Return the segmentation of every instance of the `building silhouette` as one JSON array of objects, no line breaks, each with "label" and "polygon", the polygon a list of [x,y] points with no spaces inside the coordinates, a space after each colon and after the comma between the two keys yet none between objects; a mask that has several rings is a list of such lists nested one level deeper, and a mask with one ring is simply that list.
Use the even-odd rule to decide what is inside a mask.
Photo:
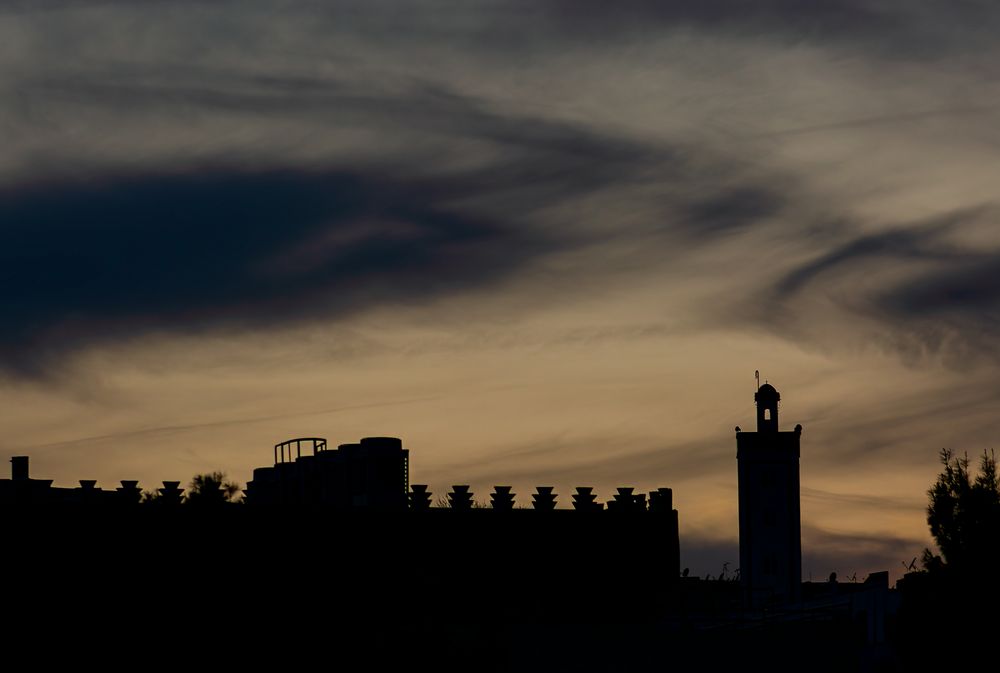
[{"label": "building silhouette", "polygon": [[[325,438],[296,438],[274,445],[274,466],[255,468],[246,489],[247,502],[253,505],[288,506],[303,505],[322,506],[339,509],[368,508],[391,510],[407,510],[409,487],[409,451],[403,448],[401,439],[390,437],[366,437],[358,443],[344,444],[330,451]],[[301,453],[304,445],[307,453]]]},{"label": "building silhouette", "polygon": [[[30,456],[12,456],[11,461],[11,479],[0,479],[0,506],[18,506],[24,508],[39,507],[67,506],[88,508],[128,506],[138,504],[143,496],[137,480],[122,480],[119,487],[109,490],[96,486],[96,480],[82,479],[78,487],[54,487],[51,479],[37,479],[30,476]],[[169,499],[175,497],[180,502],[179,482],[164,481],[163,488],[157,490],[161,495]]]},{"label": "building silhouette", "polygon": [[801,595],[801,560],[799,468],[801,425],[796,425],[792,432],[778,430],[780,393],[766,381],[755,393],[757,432],[742,431],[736,428],[738,471],[740,564],[740,574],[745,604],[752,608],[797,602]]}]

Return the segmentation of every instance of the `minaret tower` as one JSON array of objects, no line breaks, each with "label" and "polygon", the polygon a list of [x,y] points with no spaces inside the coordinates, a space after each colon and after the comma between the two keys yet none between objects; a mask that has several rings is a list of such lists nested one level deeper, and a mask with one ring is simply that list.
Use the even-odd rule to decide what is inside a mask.
[{"label": "minaret tower", "polygon": [[774,387],[765,382],[755,393],[757,412],[757,432],[747,432],[737,429],[740,553],[740,574],[746,606],[753,608],[791,603],[800,599],[801,569],[799,462],[801,426],[790,432],[779,431],[778,406],[780,395]]}]

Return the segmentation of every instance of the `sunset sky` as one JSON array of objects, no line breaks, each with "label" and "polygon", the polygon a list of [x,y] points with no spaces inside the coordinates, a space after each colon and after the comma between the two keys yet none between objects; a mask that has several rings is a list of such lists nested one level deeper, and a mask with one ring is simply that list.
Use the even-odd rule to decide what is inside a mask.
[{"label": "sunset sky", "polygon": [[295,436],[324,436],[338,444],[371,435],[400,436],[411,453],[411,483],[427,483],[436,496],[467,482],[482,500],[494,484],[511,484],[525,503],[536,485],[554,485],[565,507],[573,486],[592,485],[603,501],[619,486],[672,487],[681,522],[682,565],[703,576],[737,560],[736,425],[754,429],[754,369],[782,393],[782,428],[803,424],[801,464],[804,579],[888,569],[895,575],[930,542],[923,510],[942,446],[976,457],[1000,437],[1000,7],[987,0],[660,1],[652,0],[365,0],[333,2],[29,1],[0,3],[0,420],[0,457],[30,455],[33,475],[68,486],[91,477],[108,489],[124,478],[146,487],[219,469],[242,483],[271,460],[273,443]]}]

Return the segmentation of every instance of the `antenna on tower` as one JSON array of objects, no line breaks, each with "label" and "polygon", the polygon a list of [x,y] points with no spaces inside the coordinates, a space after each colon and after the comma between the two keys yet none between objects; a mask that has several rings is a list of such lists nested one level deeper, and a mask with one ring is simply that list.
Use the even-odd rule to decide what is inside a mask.
[{"label": "antenna on tower", "polygon": [[759,370],[755,370],[755,376],[756,388],[755,393],[760,387],[759,381],[760,375]]}]

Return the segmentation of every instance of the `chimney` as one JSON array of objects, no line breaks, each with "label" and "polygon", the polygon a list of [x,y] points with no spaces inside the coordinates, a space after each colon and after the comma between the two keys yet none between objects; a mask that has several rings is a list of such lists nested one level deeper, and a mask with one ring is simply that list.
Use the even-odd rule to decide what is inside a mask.
[{"label": "chimney", "polygon": [[29,481],[29,456],[15,456],[11,458],[12,469],[11,467],[12,480],[17,481]]}]

